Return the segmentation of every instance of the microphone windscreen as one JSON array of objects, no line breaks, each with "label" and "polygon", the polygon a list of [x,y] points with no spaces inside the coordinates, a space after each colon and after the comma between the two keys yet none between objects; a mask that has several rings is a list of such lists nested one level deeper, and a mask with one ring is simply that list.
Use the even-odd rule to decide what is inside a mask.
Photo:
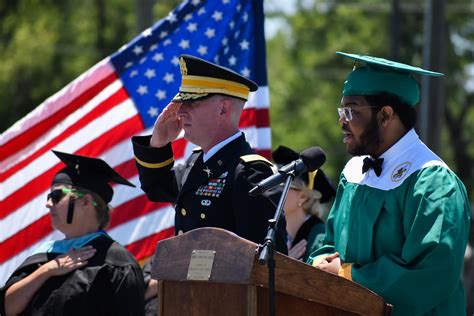
[{"label": "microphone windscreen", "polygon": [[306,149],[302,152],[300,156],[302,160],[306,167],[307,171],[311,172],[316,170],[317,169],[318,169],[324,164],[326,159],[326,155],[324,151],[319,147],[311,147],[307,149]]}]

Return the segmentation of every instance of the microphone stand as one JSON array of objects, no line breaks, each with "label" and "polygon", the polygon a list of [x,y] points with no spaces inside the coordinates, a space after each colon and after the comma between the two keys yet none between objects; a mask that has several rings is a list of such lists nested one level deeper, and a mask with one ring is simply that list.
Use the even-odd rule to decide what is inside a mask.
[{"label": "microphone stand", "polygon": [[274,252],[276,241],[275,243],[275,238],[279,220],[281,216],[291,183],[295,177],[294,171],[291,171],[286,174],[285,184],[273,219],[268,219],[269,226],[266,237],[263,245],[259,245],[256,251],[259,253],[259,257],[258,261],[260,265],[268,265],[269,281],[269,316],[275,316],[275,276],[274,278],[275,268]]}]

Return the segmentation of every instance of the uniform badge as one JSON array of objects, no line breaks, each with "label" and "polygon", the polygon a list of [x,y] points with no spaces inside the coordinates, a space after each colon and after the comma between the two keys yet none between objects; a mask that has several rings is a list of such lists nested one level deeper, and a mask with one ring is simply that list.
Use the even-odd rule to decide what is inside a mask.
[{"label": "uniform badge", "polygon": [[204,169],[202,170],[207,174],[208,178],[209,178],[212,173],[212,171],[207,167]]},{"label": "uniform badge", "polygon": [[225,186],[226,180],[224,179],[210,179],[208,183],[205,185],[201,185],[194,194],[198,196],[215,197],[219,197],[223,190]]},{"label": "uniform badge", "polygon": [[227,170],[226,172],[222,173],[219,177],[221,179],[226,178],[228,174]]},{"label": "uniform badge", "polygon": [[186,63],[183,57],[180,57],[179,59],[180,71],[182,76],[187,76],[187,70]]},{"label": "uniform badge", "polygon": [[211,205],[211,201],[206,199],[205,200],[201,200],[201,205],[204,206],[209,206]]},{"label": "uniform badge", "polygon": [[391,180],[394,182],[398,182],[402,180],[412,166],[411,162],[405,162],[401,164],[400,164],[393,169],[391,176]]}]

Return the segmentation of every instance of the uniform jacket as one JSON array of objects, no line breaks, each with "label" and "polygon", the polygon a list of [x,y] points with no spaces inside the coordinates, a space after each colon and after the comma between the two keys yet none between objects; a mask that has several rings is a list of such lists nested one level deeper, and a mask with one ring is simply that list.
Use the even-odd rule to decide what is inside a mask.
[{"label": "uniform jacket", "polygon": [[[257,243],[263,243],[267,232],[268,220],[273,218],[279,196],[271,195],[249,196],[248,192],[254,185],[272,174],[271,164],[262,157],[255,155],[243,134],[222,148],[204,164],[202,150],[195,150],[184,165],[174,165],[172,148],[170,144],[160,148],[149,147],[150,136],[137,136],[132,138],[133,146],[142,189],[151,201],[170,202],[175,205],[175,233],[180,234],[196,228],[205,227],[218,227],[234,232],[240,236]],[[277,250],[286,253],[285,234],[286,223],[283,217],[279,222],[279,227],[277,237]]]}]

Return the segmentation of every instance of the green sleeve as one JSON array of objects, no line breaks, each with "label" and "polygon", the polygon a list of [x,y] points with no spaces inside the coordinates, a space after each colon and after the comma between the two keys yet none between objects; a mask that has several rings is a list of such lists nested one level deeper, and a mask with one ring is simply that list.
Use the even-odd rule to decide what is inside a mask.
[{"label": "green sleeve", "polygon": [[[430,167],[421,170],[411,178],[401,206],[403,210],[402,220],[405,241],[398,255],[394,253],[380,257],[376,260],[363,265],[355,264],[352,269],[352,277],[354,281],[374,291],[384,297],[386,301],[394,305],[394,313],[400,315],[409,313],[415,315],[427,313],[434,308],[446,315],[457,314],[464,309],[464,296],[460,279],[469,226],[469,203],[464,185],[450,170],[442,167]],[[458,303],[452,305],[453,300]],[[453,296],[460,298],[454,300]]]},{"label": "green sleeve", "polygon": [[308,236],[306,251],[303,258],[303,261],[307,261],[310,254],[322,247],[323,243],[323,239],[325,238],[325,233],[326,229],[324,223],[321,222],[313,226]]},{"label": "green sleeve", "polygon": [[335,200],[331,209],[326,223],[325,232],[325,237],[323,242],[323,246],[313,251],[310,251],[306,262],[311,265],[313,264],[313,260],[317,257],[321,255],[330,254],[335,252],[334,241],[334,215],[335,211],[334,210],[338,207],[343,190],[344,185],[342,180],[340,181]]}]

